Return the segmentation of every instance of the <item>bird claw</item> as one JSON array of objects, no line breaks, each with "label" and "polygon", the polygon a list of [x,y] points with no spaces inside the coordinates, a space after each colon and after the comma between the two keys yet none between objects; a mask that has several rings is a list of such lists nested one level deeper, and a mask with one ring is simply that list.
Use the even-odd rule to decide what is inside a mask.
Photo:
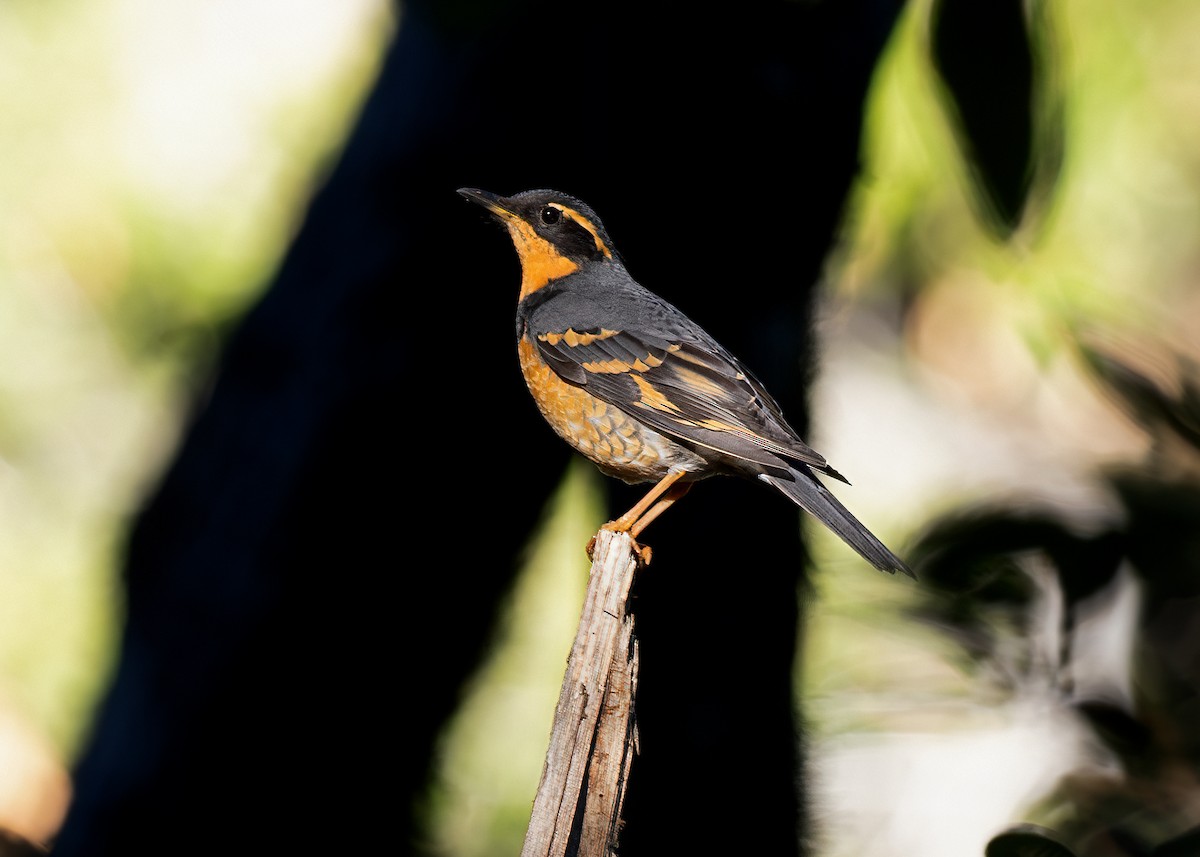
[{"label": "bird claw", "polygon": [[[639,566],[644,567],[649,565],[652,557],[652,550],[650,546],[641,544],[635,539],[631,538],[632,546],[634,554]],[[589,561],[593,561],[593,556],[597,538],[594,534],[589,540],[586,546],[586,551]],[[600,529],[615,532],[627,532],[626,530],[618,529],[607,524]]]}]

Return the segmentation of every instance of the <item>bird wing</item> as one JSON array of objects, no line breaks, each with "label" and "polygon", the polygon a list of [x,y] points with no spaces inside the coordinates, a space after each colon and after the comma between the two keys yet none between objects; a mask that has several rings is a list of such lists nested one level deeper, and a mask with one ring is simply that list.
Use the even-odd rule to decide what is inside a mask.
[{"label": "bird wing", "polygon": [[690,321],[678,317],[652,330],[633,324],[617,329],[602,327],[529,330],[544,361],[567,383],[586,388],[589,393],[617,407],[664,434],[775,470],[781,466],[780,458],[807,464],[841,479],[820,454],[803,442],[784,419],[778,404],[743,365]]}]

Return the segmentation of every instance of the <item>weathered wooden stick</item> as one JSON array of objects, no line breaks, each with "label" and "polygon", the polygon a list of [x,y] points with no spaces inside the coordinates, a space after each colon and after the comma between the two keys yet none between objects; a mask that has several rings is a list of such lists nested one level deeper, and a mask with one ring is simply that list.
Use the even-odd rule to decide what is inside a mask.
[{"label": "weathered wooden stick", "polygon": [[609,857],[615,850],[626,783],[637,741],[632,706],[637,680],[637,650],[627,600],[637,563],[629,535],[601,530],[597,535],[587,591],[577,635],[570,654],[552,726],[550,741],[521,857]]}]

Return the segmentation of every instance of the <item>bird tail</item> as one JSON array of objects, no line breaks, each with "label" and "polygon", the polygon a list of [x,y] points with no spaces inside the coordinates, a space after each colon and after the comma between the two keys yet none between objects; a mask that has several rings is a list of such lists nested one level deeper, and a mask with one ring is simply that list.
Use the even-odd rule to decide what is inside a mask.
[{"label": "bird tail", "polygon": [[781,491],[807,512],[817,518],[877,569],[894,574],[897,570],[916,580],[916,574],[900,559],[894,554],[841,504],[833,494],[813,475],[792,469],[791,478],[760,473],[759,478]]}]

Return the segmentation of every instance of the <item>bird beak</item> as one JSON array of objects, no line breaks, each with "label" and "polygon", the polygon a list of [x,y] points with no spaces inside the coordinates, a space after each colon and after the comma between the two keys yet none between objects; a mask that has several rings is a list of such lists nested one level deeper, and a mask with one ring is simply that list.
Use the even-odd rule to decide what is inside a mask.
[{"label": "bird beak", "polygon": [[504,199],[496,194],[474,188],[460,188],[457,192],[465,198],[482,206],[494,215],[504,220],[512,219],[515,215],[503,205]]}]

